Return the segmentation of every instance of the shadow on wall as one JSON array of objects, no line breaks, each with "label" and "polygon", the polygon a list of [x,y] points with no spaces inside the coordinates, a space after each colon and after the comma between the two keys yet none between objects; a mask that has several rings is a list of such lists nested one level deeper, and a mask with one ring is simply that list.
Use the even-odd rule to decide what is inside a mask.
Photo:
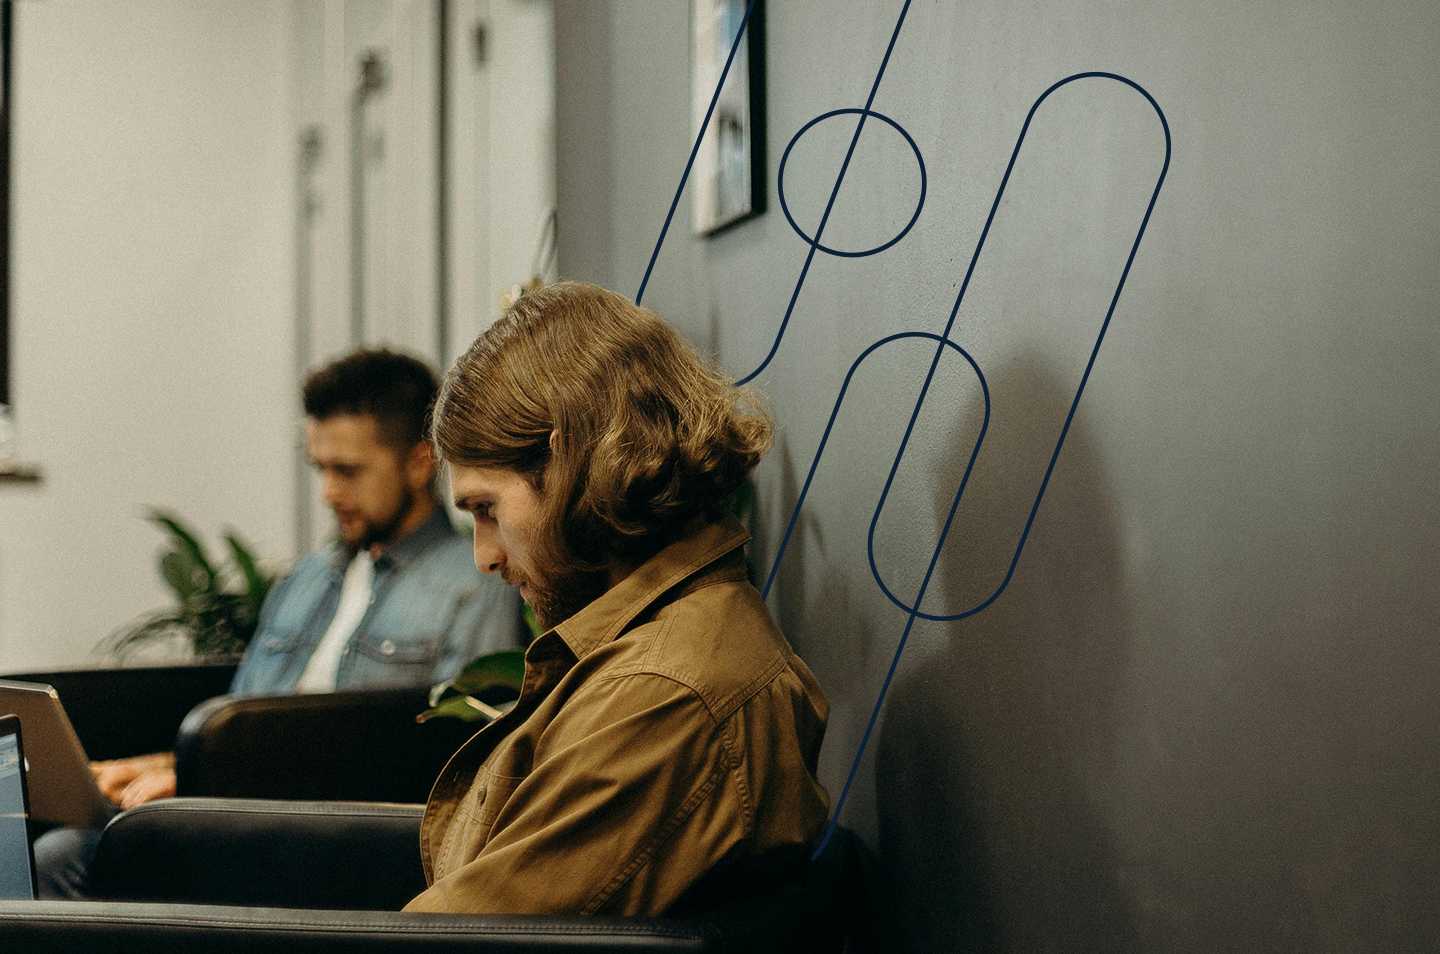
[{"label": "shadow on wall", "polygon": [[[882,937],[903,939],[904,950],[1070,951],[1101,940],[1113,951],[1136,945],[1137,913],[1123,886],[1116,842],[1096,802],[1108,784],[1114,749],[1115,703],[1132,641],[1116,518],[1082,402],[1012,582],[995,604],[964,621],[918,623],[890,691],[874,754],[879,864],[873,899]],[[994,406],[990,430],[922,610],[957,613],[981,602],[1002,579],[1071,399],[1075,380],[1031,355],[989,372]],[[953,426],[943,473],[955,475],[935,488],[935,533],[943,524],[978,429],[979,407],[968,406]]]},{"label": "shadow on wall", "polygon": [[[786,555],[779,569],[775,584],[776,595],[772,609],[777,620],[806,619],[810,617],[815,597],[807,587],[806,559],[813,553],[822,563],[827,557],[826,541],[821,523],[808,508],[801,508]],[[784,533],[793,502],[798,498],[803,480],[801,466],[797,464],[787,434],[780,430],[772,456],[778,460],[780,469],[778,491],[769,495],[772,513],[764,514],[756,533],[755,552],[767,554],[770,560]],[[822,605],[842,606],[846,597],[845,587],[826,574],[820,599],[832,601]],[[764,580],[769,564],[760,566],[760,581]]]}]

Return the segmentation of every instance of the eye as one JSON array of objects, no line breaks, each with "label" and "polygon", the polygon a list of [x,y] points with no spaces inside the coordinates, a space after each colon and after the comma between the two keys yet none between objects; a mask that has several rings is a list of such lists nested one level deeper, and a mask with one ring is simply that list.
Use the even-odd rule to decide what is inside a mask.
[{"label": "eye", "polygon": [[491,515],[492,505],[488,502],[478,501],[473,499],[461,502],[457,502],[457,508],[463,511],[470,513],[476,520],[489,519]]}]

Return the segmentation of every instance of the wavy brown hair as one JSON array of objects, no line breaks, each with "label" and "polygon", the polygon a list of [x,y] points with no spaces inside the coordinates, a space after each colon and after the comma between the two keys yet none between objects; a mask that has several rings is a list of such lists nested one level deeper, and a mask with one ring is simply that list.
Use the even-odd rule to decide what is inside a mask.
[{"label": "wavy brown hair", "polygon": [[714,519],[724,512],[726,501],[771,445],[773,425],[752,391],[738,388],[712,368],[658,315],[596,285],[561,281],[524,295],[456,361],[445,377],[433,412],[432,437],[443,459],[455,463],[515,469],[526,475],[541,494],[543,513],[537,551],[542,558],[577,569],[600,569],[615,560],[642,560],[678,536],[696,518]]}]

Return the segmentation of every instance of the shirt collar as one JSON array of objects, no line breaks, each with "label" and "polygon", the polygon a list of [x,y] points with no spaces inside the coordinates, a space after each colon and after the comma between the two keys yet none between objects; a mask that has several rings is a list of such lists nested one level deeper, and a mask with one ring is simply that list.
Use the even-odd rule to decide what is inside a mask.
[{"label": "shirt collar", "polygon": [[[437,542],[455,533],[444,505],[436,501],[429,517],[417,528],[383,549],[375,564],[376,570],[388,567],[401,568]],[[337,541],[332,545],[331,566],[338,572],[342,572],[354,556],[354,551]]]},{"label": "shirt collar", "polygon": [[578,659],[618,637],[630,622],[678,584],[743,546],[750,538],[748,531],[734,518],[727,517],[718,522],[703,525],[696,531],[664,548],[583,609],[552,629]]}]

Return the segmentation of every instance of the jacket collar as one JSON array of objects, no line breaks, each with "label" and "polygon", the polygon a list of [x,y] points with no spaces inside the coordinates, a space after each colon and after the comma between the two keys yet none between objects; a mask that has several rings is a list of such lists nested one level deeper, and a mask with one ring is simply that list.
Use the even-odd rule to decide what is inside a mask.
[{"label": "jacket collar", "polygon": [[618,637],[631,622],[677,585],[742,547],[750,538],[748,531],[735,519],[727,517],[720,521],[703,525],[697,530],[664,548],[583,609],[552,629],[573,653],[577,660]]}]

